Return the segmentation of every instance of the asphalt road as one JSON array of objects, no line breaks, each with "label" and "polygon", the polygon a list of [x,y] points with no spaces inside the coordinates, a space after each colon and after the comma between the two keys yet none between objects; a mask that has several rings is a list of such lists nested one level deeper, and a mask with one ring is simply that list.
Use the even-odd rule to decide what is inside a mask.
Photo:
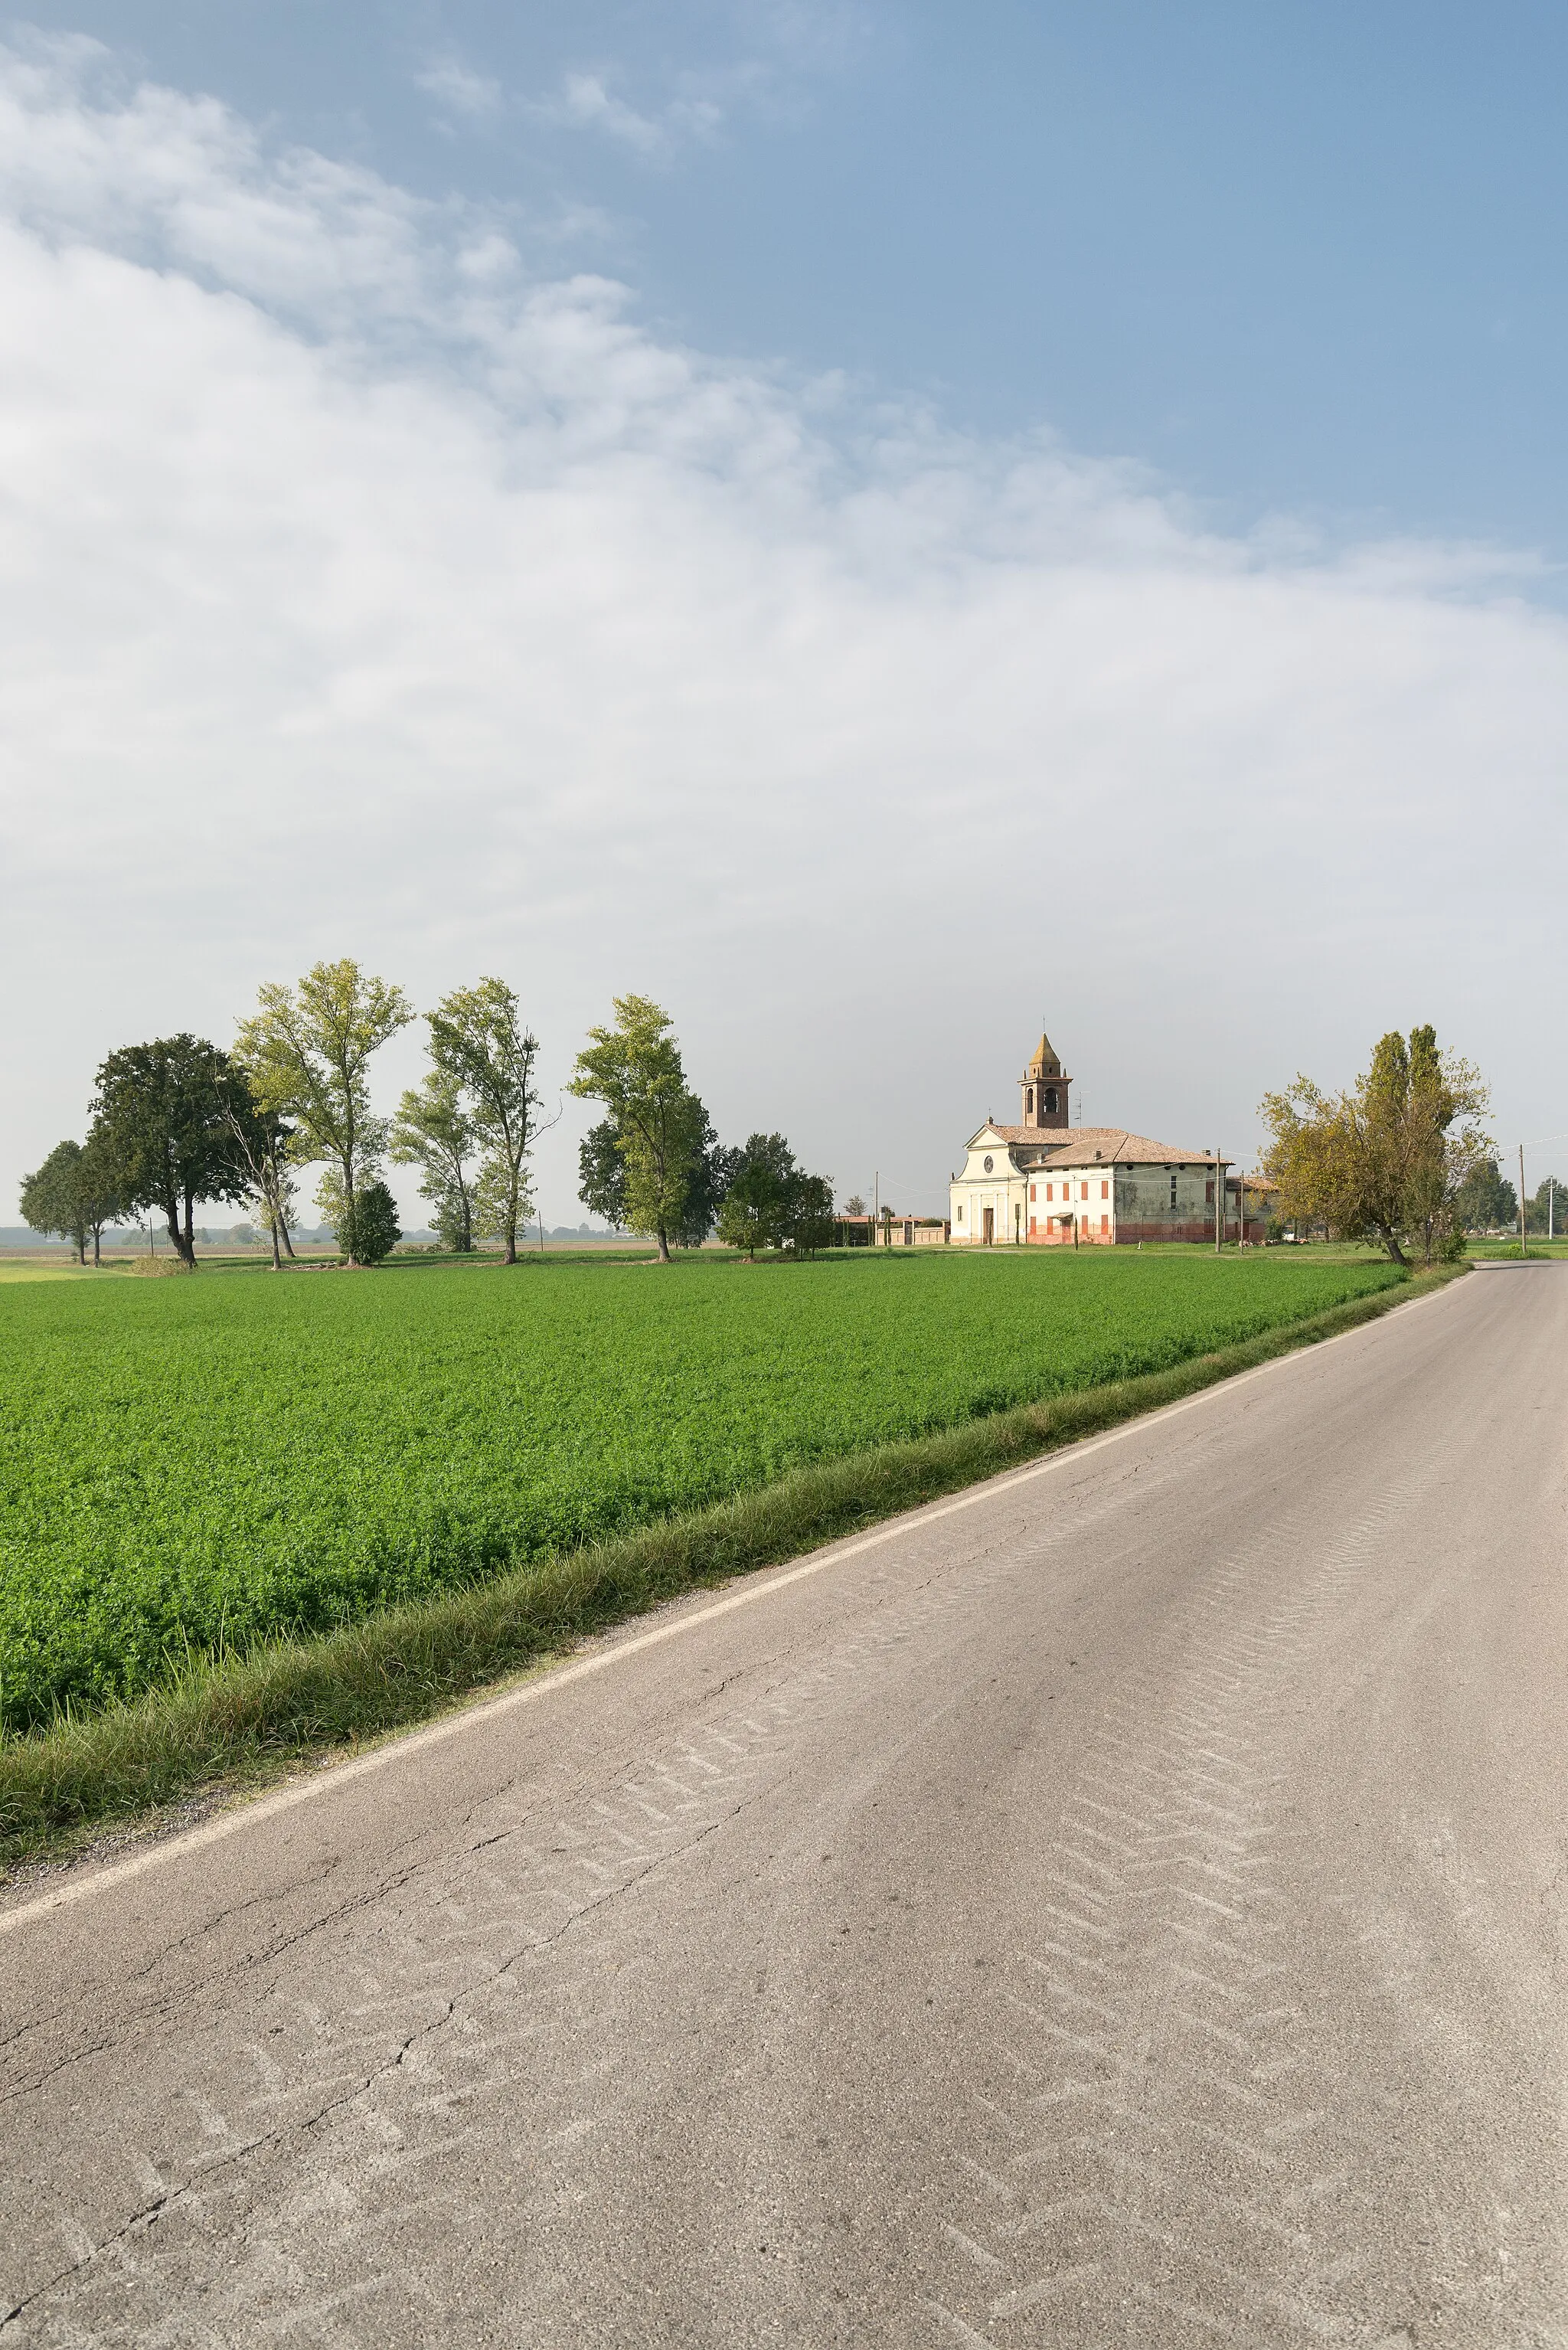
[{"label": "asphalt road", "polygon": [[1362,1331],[811,1560],[646,1619],[510,1697],[0,1914],[0,2333],[5,2345],[932,2345],[1174,2350],[1200,2345],[1568,2344],[1564,2023],[1564,1526],[1568,1264],[1488,1270]]}]

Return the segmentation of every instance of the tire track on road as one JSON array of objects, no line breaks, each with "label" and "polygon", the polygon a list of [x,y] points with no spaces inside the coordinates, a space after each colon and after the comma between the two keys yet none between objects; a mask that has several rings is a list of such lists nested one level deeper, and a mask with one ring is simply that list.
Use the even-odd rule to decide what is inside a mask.
[{"label": "tire track on road", "polygon": [[1204,1576],[1171,1627],[1168,1664],[1130,1672],[1109,1703],[1039,1857],[1039,1936],[1017,1953],[1000,2002],[992,2080],[976,2098],[977,2133],[959,2160],[960,2192],[945,2225],[944,2285],[931,2304],[932,2338],[1005,2350],[1047,2341],[1054,2350],[1173,2350],[1223,2342],[1272,2350],[1376,2338],[1356,2289],[1363,2259],[1349,2200],[1361,2152],[1345,2159],[1339,2082],[1317,2052],[1308,1994],[1293,1978],[1291,1918],[1279,1859],[1298,1690],[1395,1525],[1429,1489],[1429,1475],[1414,1470],[1386,1490],[1326,1547],[1305,1516],[1283,1519]]}]

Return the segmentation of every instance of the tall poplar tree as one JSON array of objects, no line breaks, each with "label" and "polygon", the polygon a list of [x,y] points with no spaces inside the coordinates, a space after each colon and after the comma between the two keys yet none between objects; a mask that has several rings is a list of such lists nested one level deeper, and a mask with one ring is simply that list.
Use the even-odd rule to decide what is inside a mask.
[{"label": "tall poplar tree", "polygon": [[347,959],[316,964],[295,987],[272,983],[260,989],[257,1013],[238,1026],[237,1052],[258,1103],[296,1126],[295,1154],[301,1160],[327,1160],[333,1170],[321,1193],[350,1265],[360,1262],[354,1243],[353,1217],[356,1196],[372,1179],[388,1146],[388,1123],[371,1109],[367,1066],[375,1052],[415,1016],[402,990],[362,971],[357,961]]},{"label": "tall poplar tree", "polygon": [[470,1253],[473,1245],[474,1181],[471,1162],[475,1144],[474,1129],[457,1077],[433,1068],[420,1087],[405,1090],[390,1128],[391,1157],[397,1164],[416,1166],[421,1172],[421,1196],[431,1203],[434,1228],[446,1246],[455,1253]]},{"label": "tall poplar tree", "polygon": [[1279,1187],[1281,1214],[1324,1222],[1338,1238],[1372,1240],[1402,1266],[1417,1248],[1427,1264],[1462,1247],[1464,1187],[1493,1153],[1480,1123],[1488,1108],[1487,1089],[1472,1066],[1441,1050],[1429,1024],[1403,1035],[1390,1031],[1376,1045],[1370,1067],[1353,1088],[1331,1097],[1302,1075],[1283,1092],[1266,1096],[1259,1111],[1272,1131],[1263,1170]]},{"label": "tall poplar tree", "polygon": [[474,1198],[478,1228],[502,1240],[507,1264],[517,1262],[517,1228],[527,1217],[531,1202],[529,1159],[538,1134],[557,1121],[540,1119],[541,1100],[535,1078],[539,1043],[522,1019],[517,994],[500,979],[483,977],[475,987],[453,990],[428,1016],[433,1073],[460,1089],[472,1136],[482,1153]]}]

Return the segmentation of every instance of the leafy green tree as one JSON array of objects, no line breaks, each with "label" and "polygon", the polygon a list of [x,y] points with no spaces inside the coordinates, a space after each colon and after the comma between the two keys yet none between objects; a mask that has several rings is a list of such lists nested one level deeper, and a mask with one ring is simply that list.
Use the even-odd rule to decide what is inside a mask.
[{"label": "leafy green tree", "polygon": [[577,1057],[569,1092],[605,1103],[626,1170],[626,1223],[629,1229],[656,1238],[659,1263],[670,1263],[670,1239],[678,1236],[689,1205],[708,1123],[701,1105],[686,1086],[681,1058],[668,1015],[649,999],[633,995],[614,999],[615,1026],[591,1028],[588,1045]]},{"label": "leafy green tree", "polygon": [[[694,1096],[695,1154],[680,1217],[669,1232],[672,1244],[699,1248],[713,1229],[732,1175],[742,1154],[720,1143],[703,1105]],[[618,1232],[628,1221],[626,1158],[614,1118],[607,1118],[590,1129],[579,1146],[579,1199]]]},{"label": "leafy green tree", "polygon": [[704,1106],[693,1096],[696,1107],[695,1155],[684,1207],[671,1236],[683,1247],[701,1247],[717,1223],[730,1183],[742,1155],[740,1149],[721,1145]]},{"label": "leafy green tree", "polygon": [[385,1261],[401,1237],[396,1203],[387,1184],[377,1178],[361,1188],[355,1196],[337,1236],[348,1262],[361,1266],[374,1266]]},{"label": "leafy green tree", "polygon": [[744,1248],[753,1259],[758,1247],[788,1248],[805,1255],[831,1243],[834,1229],[832,1185],[824,1178],[812,1176],[800,1168],[784,1135],[752,1135],[736,1157],[719,1215],[720,1235],[728,1244]]},{"label": "leafy green tree", "polygon": [[92,1235],[94,1266],[101,1264],[101,1236],[106,1225],[134,1214],[137,1205],[115,1163],[106,1138],[96,1125],[88,1133],[78,1164],[78,1209],[87,1231]]},{"label": "leafy green tree", "polygon": [[474,1127],[464,1105],[462,1085],[455,1076],[438,1068],[431,1071],[419,1087],[404,1091],[390,1129],[391,1157],[396,1163],[417,1166],[421,1171],[420,1195],[432,1205],[432,1225],[445,1246],[455,1253],[471,1253],[473,1246],[473,1177],[469,1163],[474,1149]]},{"label": "leafy green tree", "polygon": [[68,1138],[57,1145],[36,1171],[24,1177],[19,1202],[25,1223],[39,1233],[69,1241],[78,1262],[86,1263],[87,1218],[84,1211],[81,1173],[82,1146]]},{"label": "leafy green tree", "polygon": [[787,1225],[791,1189],[797,1173],[793,1152],[783,1134],[753,1133],[741,1149],[719,1212],[719,1233],[725,1245],[743,1249],[753,1260],[758,1248],[776,1248],[782,1244]]},{"label": "leafy green tree", "polygon": [[352,1201],[374,1174],[388,1144],[388,1123],[372,1113],[367,1066],[375,1052],[415,1017],[402,990],[362,971],[353,959],[317,962],[295,988],[272,983],[260,989],[257,1013],[239,1026],[237,1052],[258,1105],[296,1126],[295,1152],[299,1161],[326,1160],[335,1167],[337,1212],[348,1222],[348,1263],[361,1262],[353,1250]]},{"label": "leafy green tree", "polygon": [[1371,1067],[1353,1090],[1330,1097],[1303,1076],[1284,1093],[1266,1096],[1260,1110],[1272,1136],[1263,1170],[1280,1188],[1280,1210],[1286,1217],[1322,1219],[1339,1238],[1375,1240],[1397,1264],[1408,1263],[1408,1249],[1418,1248],[1427,1264],[1462,1248],[1461,1191],[1474,1170],[1494,1153],[1480,1122],[1489,1107],[1486,1088],[1471,1066],[1439,1051],[1432,1026],[1414,1028],[1408,1039],[1390,1031],[1376,1046]]},{"label": "leafy green tree", "polygon": [[1555,1178],[1548,1177],[1539,1186],[1526,1204],[1526,1229],[1528,1232],[1563,1236],[1564,1232],[1564,1211],[1568,1206],[1568,1190]]},{"label": "leafy green tree", "polygon": [[617,1232],[625,1227],[628,1216],[626,1159],[620,1146],[618,1131],[613,1118],[607,1118],[594,1126],[579,1144],[579,1198],[591,1212],[600,1216]]},{"label": "leafy green tree", "polygon": [[193,1203],[198,1199],[239,1202],[250,1190],[250,1171],[235,1134],[256,1116],[244,1074],[213,1045],[183,1034],[121,1049],[108,1057],[99,1069],[91,1149],[117,1203],[115,1212],[145,1207],[162,1214],[174,1252],[188,1267],[194,1269]]},{"label": "leafy green tree", "polygon": [[504,981],[483,977],[475,987],[455,990],[428,1016],[434,1072],[461,1088],[474,1141],[482,1151],[473,1201],[479,1228],[503,1241],[506,1263],[516,1263],[518,1229],[531,1210],[531,1190],[528,1162],[538,1135],[556,1120],[540,1121],[541,1098],[534,1080],[539,1044],[522,1021],[517,995]]},{"label": "leafy green tree", "polygon": [[791,1185],[784,1235],[784,1243],[801,1255],[811,1255],[833,1243],[836,1229],[833,1191],[830,1180],[797,1171]]},{"label": "leafy green tree", "polygon": [[1518,1201],[1514,1185],[1502,1176],[1496,1158],[1483,1157],[1471,1170],[1454,1197],[1456,1219],[1459,1227],[1469,1233],[1517,1228]]}]

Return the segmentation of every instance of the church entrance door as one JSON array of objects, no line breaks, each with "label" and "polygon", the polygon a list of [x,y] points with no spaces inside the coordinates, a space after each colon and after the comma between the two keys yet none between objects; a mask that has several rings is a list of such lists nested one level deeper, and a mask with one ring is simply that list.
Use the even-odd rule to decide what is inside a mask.
[{"label": "church entrance door", "polygon": [[994,1224],[995,1211],[993,1207],[988,1206],[983,1209],[983,1243],[987,1245],[992,1244],[994,1240]]}]

